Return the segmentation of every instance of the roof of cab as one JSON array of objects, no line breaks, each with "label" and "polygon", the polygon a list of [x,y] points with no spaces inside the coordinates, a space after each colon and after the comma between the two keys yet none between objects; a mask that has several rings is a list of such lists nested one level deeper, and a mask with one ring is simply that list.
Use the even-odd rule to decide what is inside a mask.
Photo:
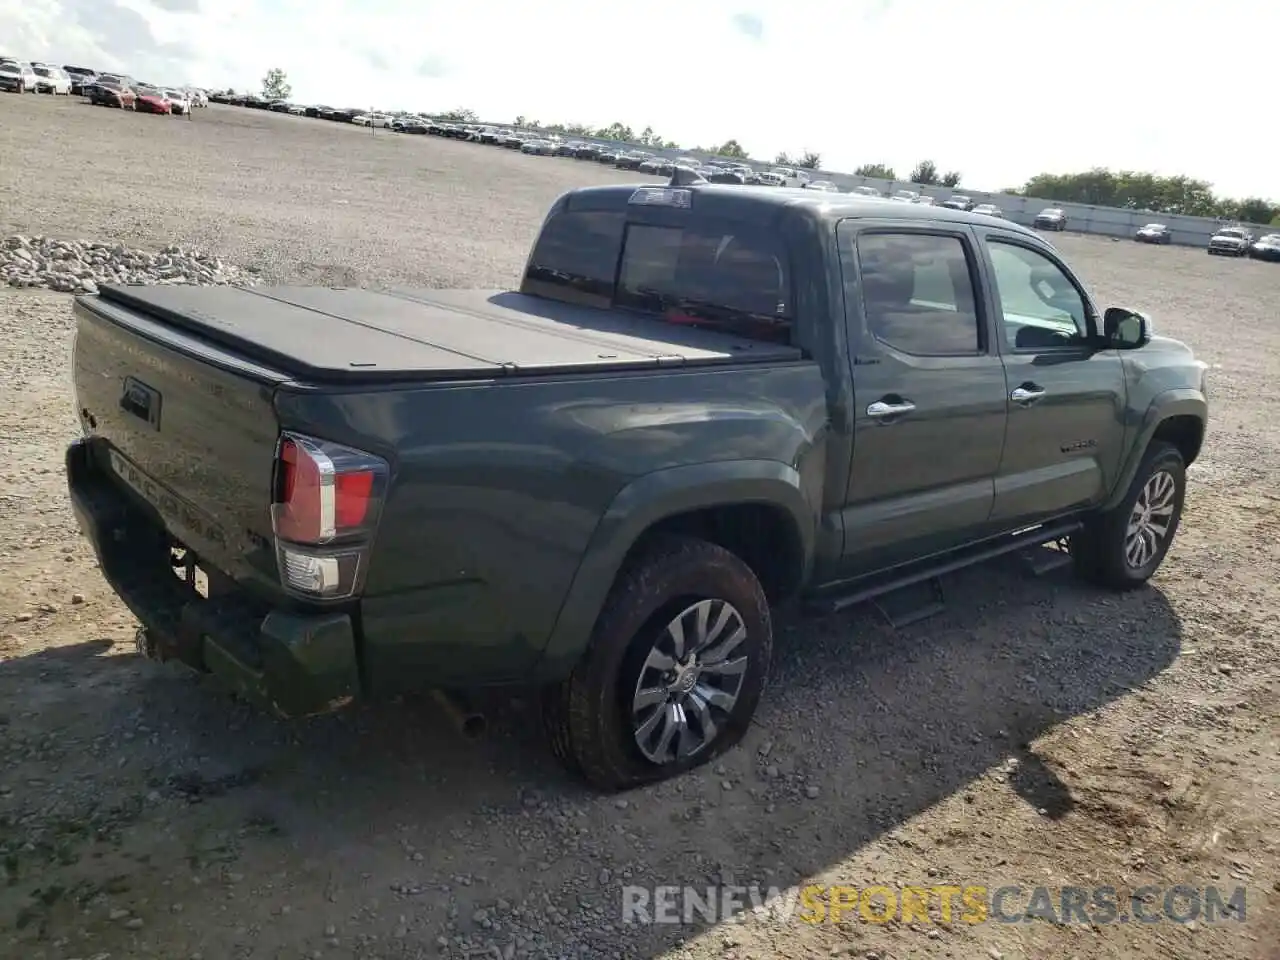
[{"label": "roof of cab", "polygon": [[[698,207],[700,198],[706,198],[717,213],[723,213],[727,207],[740,205],[756,208],[761,216],[786,208],[800,211],[817,219],[863,218],[968,223],[999,227],[1037,237],[1034,231],[1008,220],[940,206],[901,202],[855,194],[812,191],[805,188],[708,184],[673,187],[693,193],[693,209]],[[668,185],[661,183],[638,183],[577,188],[560,198],[572,209],[625,210],[633,194],[640,188],[662,189]]]}]

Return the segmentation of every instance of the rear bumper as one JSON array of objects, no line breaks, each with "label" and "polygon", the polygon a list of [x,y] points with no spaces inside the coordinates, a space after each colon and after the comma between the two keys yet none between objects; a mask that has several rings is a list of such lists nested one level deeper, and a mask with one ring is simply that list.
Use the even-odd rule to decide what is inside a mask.
[{"label": "rear bumper", "polygon": [[361,695],[355,631],[350,615],[343,613],[310,614],[266,608],[232,585],[222,585],[206,599],[174,573],[168,535],[114,484],[96,463],[90,440],[77,440],[66,451],[66,469],[71,503],[80,529],[90,541],[107,582],[146,629],[142,652],[160,661],[177,660],[198,671],[213,674],[247,698],[286,718],[331,712],[346,705]]}]

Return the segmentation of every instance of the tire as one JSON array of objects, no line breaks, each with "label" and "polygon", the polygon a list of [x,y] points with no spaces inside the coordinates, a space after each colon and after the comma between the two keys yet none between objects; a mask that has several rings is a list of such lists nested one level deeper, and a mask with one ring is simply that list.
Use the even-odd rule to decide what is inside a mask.
[{"label": "tire", "polygon": [[[1123,500],[1113,509],[1091,518],[1081,532],[1071,537],[1071,552],[1077,573],[1085,580],[1113,590],[1130,590],[1144,585],[1160,566],[1177,532],[1183,508],[1186,488],[1185,463],[1179,450],[1171,444],[1155,440],[1146,452]],[[1150,516],[1155,521],[1165,518],[1165,531],[1151,551],[1151,538],[1140,537],[1151,552],[1131,559],[1126,550],[1133,544],[1127,539],[1130,522],[1145,504],[1152,505]]]},{"label": "tire", "polygon": [[[543,722],[553,752],[568,770],[602,791],[618,791],[672,777],[708,762],[738,743],[747,731],[766,683],[772,646],[771,612],[763,590],[752,570],[733,553],[707,541],[685,537],[665,536],[656,539],[622,569],[597,621],[587,651],[569,678],[548,691],[543,702]],[[692,639],[701,615],[704,626],[713,628],[724,615],[729,621],[718,634],[712,629],[705,665],[734,663],[742,669],[684,673],[687,685],[672,693],[679,683],[669,672],[664,678],[652,664],[665,653],[677,652],[669,626],[679,619]],[[654,761],[655,748],[666,728],[667,704],[658,700],[634,709],[643,680],[644,689],[671,696],[687,707],[684,731],[690,735],[690,750],[682,756],[675,740],[664,762]],[[705,698],[710,691],[736,691],[734,699],[713,707]],[[712,717],[711,736],[707,740],[699,716]],[[729,647],[727,638],[743,635]]]}]

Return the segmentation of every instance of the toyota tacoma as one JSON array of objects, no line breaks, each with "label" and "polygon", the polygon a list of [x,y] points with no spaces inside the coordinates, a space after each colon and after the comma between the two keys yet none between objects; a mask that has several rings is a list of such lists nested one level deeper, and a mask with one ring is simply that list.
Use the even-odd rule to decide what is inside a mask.
[{"label": "toyota tacoma", "polygon": [[569,191],[550,208],[516,291],[106,285],[75,302],[74,386],[82,433],[65,455],[71,503],[107,579],[138,619],[141,652],[210,672],[282,716],[307,715],[402,692],[445,691],[447,705],[484,686],[540,684],[550,743],[561,760],[600,789],[625,789],[706,763],[744,735],[765,686],[779,605],[827,613],[1008,552],[1053,543],[1086,579],[1119,591],[1144,585],[1165,558],[1183,510],[1187,466],[1200,454],[1207,419],[1204,364],[1133,309],[1100,307],[1054,247],[1028,229],[961,211],[813,191],[713,185],[678,171],[668,186],[606,186]]}]

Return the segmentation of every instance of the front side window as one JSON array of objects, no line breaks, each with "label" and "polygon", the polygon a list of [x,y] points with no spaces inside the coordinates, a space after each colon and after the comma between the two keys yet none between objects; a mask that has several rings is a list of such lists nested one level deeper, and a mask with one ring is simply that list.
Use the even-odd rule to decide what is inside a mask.
[{"label": "front side window", "polygon": [[862,299],[869,335],[897,351],[920,357],[972,356],[981,352],[983,347],[969,254],[964,240],[954,236],[915,234],[873,233],[859,236],[856,245]]},{"label": "front side window", "polygon": [[996,296],[1008,343],[1016,350],[1031,350],[1081,345],[1087,337],[1088,324],[1086,303],[1079,289],[1055,262],[1041,253],[1017,244],[989,240],[988,251],[993,270]]},{"label": "front side window", "polygon": [[683,226],[630,225],[626,234],[615,301],[618,306],[658,314],[664,321],[706,328],[758,340],[789,343],[792,318],[789,271],[783,247],[770,233],[731,223],[696,222]]}]

